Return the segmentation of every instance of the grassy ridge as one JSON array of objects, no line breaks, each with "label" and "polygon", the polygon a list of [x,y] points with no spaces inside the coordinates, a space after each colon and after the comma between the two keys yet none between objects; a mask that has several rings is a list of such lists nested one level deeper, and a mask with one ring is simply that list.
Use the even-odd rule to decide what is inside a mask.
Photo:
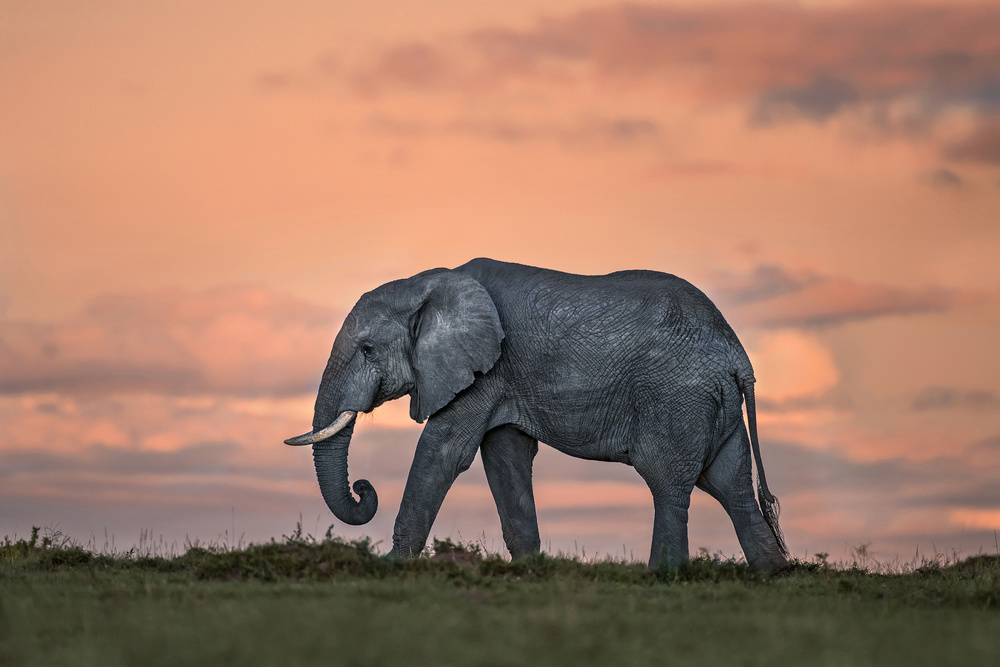
[{"label": "grassy ridge", "polygon": [[100,555],[65,542],[39,539],[36,531],[30,539],[0,542],[0,664],[278,664],[323,661],[338,664],[561,664],[568,662],[623,664],[862,664],[997,663],[1000,656],[1000,557],[980,555],[955,563],[930,562],[906,572],[888,574],[857,567],[832,567],[821,558],[811,563],[796,562],[788,572],[766,579],[742,563],[718,558],[696,558],[679,568],[650,573],[644,565],[611,561],[589,563],[543,555],[514,562],[448,541],[435,542],[433,555],[404,562],[377,557],[368,542],[347,542],[334,537],[318,540],[296,533],[282,541],[236,549],[194,547],[179,556]]}]

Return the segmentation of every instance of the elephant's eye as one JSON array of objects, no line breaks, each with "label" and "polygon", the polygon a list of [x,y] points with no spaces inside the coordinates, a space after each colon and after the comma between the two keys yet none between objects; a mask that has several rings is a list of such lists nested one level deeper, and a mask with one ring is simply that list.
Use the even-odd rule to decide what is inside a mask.
[{"label": "elephant's eye", "polygon": [[367,360],[373,356],[374,350],[373,346],[369,343],[364,343],[361,347],[363,354]]}]

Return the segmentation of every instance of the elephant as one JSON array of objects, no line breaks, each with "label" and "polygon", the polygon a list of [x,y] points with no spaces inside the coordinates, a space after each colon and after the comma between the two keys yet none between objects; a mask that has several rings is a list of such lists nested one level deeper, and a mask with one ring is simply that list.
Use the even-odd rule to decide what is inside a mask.
[{"label": "elephant", "polygon": [[[446,493],[479,452],[500,519],[503,539],[513,559],[540,551],[540,538],[532,485],[532,465],[540,441],[571,456],[631,465],[650,488],[655,510],[649,567],[677,566],[688,558],[687,514],[695,485],[716,498],[730,515],[747,562],[765,573],[786,568],[788,553],[778,522],[778,501],[768,490],[757,437],[753,369],[742,344],[713,302],[689,282],[670,274],[646,270],[621,271],[601,276],[586,276],[480,258],[453,269],[437,268],[385,284],[361,296],[337,335],[318,389],[311,432],[284,441],[290,445],[312,445],[315,469],[323,498],[335,516],[346,524],[361,525],[371,520],[377,509],[377,492],[367,480],[356,480],[350,492],[347,459],[357,413],[368,413],[387,401],[409,395],[410,418],[425,424],[418,441],[394,527],[390,556],[405,558],[421,553]],[[753,487],[753,464],[757,471],[757,495]]]}]

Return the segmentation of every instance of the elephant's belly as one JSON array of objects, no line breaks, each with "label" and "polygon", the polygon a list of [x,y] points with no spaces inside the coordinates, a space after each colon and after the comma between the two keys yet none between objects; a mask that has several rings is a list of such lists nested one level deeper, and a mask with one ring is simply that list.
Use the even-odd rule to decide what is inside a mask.
[{"label": "elephant's belly", "polygon": [[[629,451],[642,427],[663,420],[666,416],[646,405],[639,405],[632,394],[611,382],[597,382],[591,377],[566,372],[558,377],[535,382],[518,397],[502,401],[495,410],[490,428],[503,424],[512,424],[528,435],[568,455],[583,459],[631,463]],[[612,375],[610,370],[602,379],[609,379]]]},{"label": "elephant's belly", "polygon": [[540,418],[519,420],[518,427],[536,439],[568,455],[589,460],[612,461],[630,464],[629,447],[631,439],[626,434],[633,429],[626,419],[615,420],[591,414],[576,414],[561,411],[555,418],[544,414]]},{"label": "elephant's belly", "polygon": [[540,441],[564,453],[581,459],[618,462],[632,465],[627,448],[618,443],[583,443],[576,441],[567,441],[557,437],[547,439],[542,437]]}]

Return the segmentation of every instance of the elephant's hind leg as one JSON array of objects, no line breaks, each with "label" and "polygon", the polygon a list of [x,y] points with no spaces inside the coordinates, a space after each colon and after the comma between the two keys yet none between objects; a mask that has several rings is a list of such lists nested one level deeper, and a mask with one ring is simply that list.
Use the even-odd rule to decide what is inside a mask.
[{"label": "elephant's hind leg", "polygon": [[514,558],[539,552],[540,540],[531,479],[533,459],[538,450],[538,441],[512,426],[501,426],[489,431],[484,438],[481,447],[482,459],[488,482],[498,510],[504,539],[508,549]]},{"label": "elephant's hind leg", "polygon": [[688,517],[691,494],[705,465],[706,454],[709,450],[718,410],[713,396],[705,394],[682,393],[658,406],[658,419],[648,422],[645,430],[630,449],[633,466],[649,487],[654,500],[654,525],[649,564],[651,570],[663,565],[674,567],[688,559]]},{"label": "elephant's hind leg", "polygon": [[631,450],[633,466],[647,484],[653,496],[654,508],[654,524],[649,564],[651,570],[663,565],[677,566],[688,558],[688,513],[691,495],[703,465],[704,440],[707,429],[694,427],[688,422],[672,423],[661,432],[641,440]]},{"label": "elephant's hind leg", "polygon": [[776,539],[761,513],[754,491],[751,464],[751,445],[745,428],[741,425],[729,437],[723,445],[718,455],[702,474],[697,485],[718,500],[729,514],[748,563],[764,572],[775,572],[787,566],[787,561],[783,555]]},{"label": "elephant's hind leg", "polygon": [[697,475],[695,463],[687,463],[672,462],[661,469],[642,469],[636,464],[636,469],[647,483],[653,495],[654,507],[654,525],[649,563],[649,569],[654,570],[661,565],[677,566],[688,558],[689,553],[688,540],[688,514],[691,493],[694,487]]}]

